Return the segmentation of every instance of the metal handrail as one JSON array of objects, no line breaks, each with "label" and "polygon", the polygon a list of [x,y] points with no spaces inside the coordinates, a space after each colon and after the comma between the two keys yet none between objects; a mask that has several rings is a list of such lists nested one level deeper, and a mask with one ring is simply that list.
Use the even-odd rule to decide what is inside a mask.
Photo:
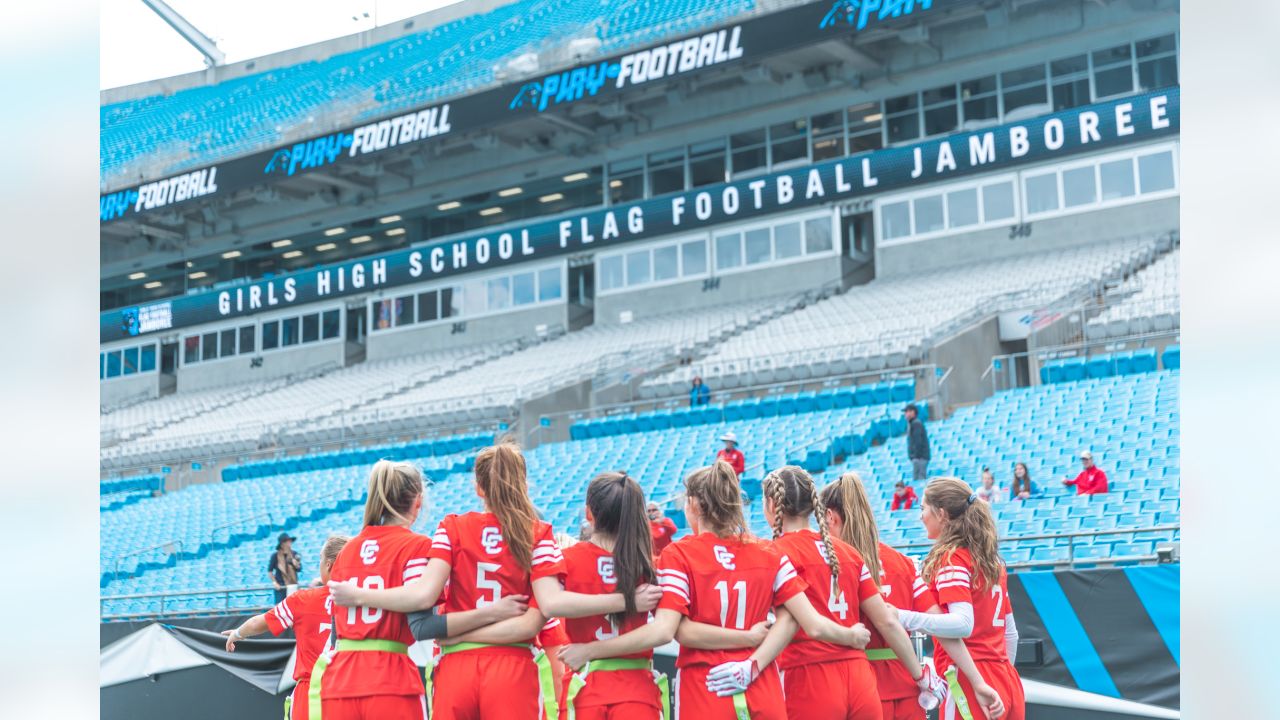
[{"label": "metal handrail", "polygon": [[[1096,537],[1111,535],[1135,535],[1144,533],[1180,530],[1180,524],[1174,525],[1160,525],[1142,528],[1099,530],[1068,533],[1025,535],[999,538],[999,543],[1014,543],[1035,540],[1068,538],[1068,556],[1065,560],[1053,561],[1031,561],[1008,564],[1009,568],[1057,566],[1071,566],[1075,564],[1075,538]],[[912,549],[933,547],[934,542],[920,542],[903,544],[892,546],[897,550],[905,552]],[[1090,558],[1089,562],[1111,562],[1117,560],[1152,559],[1157,556],[1134,556],[1114,559]]]}]

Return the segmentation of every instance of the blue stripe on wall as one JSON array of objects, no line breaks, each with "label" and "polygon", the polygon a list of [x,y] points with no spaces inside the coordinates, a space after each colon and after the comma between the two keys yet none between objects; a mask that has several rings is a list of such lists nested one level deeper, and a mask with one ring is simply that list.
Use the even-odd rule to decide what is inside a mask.
[{"label": "blue stripe on wall", "polygon": [[1069,672],[1081,690],[1118,698],[1121,696],[1110,674],[1103,663],[1053,572],[1026,572],[1019,575],[1025,590],[1041,618],[1047,632],[1056,646]]},{"label": "blue stripe on wall", "polygon": [[1180,564],[1163,565],[1127,568],[1125,573],[1133,588],[1175,661],[1180,665]]}]

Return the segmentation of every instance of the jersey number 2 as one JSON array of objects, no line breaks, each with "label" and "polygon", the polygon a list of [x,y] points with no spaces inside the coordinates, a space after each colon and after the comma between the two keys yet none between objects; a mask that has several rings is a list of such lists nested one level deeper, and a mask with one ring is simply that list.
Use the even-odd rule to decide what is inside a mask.
[{"label": "jersey number 2", "polygon": [[[741,630],[745,629],[746,595],[747,590],[745,581],[739,580],[732,585],[737,597],[737,609],[734,627]],[[728,615],[729,597],[729,586],[726,581],[722,580],[715,584],[714,588],[718,591],[720,598],[720,623],[722,627],[729,627],[726,623]]]},{"label": "jersey number 2", "polygon": [[996,604],[995,613],[991,624],[995,627],[1001,627],[1005,626],[1004,613],[1002,612],[1003,606],[1003,588],[999,585],[992,586],[992,597],[996,599]]}]

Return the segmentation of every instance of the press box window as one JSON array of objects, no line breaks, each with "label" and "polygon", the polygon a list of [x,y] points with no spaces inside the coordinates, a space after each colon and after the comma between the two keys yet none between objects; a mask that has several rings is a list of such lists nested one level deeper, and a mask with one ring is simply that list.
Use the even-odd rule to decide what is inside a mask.
[{"label": "press box window", "polygon": [[138,360],[139,350],[136,346],[129,348],[125,348],[122,352],[122,369],[124,375],[135,374],[138,370]]},{"label": "press box window", "polygon": [[653,249],[653,279],[658,282],[674,279],[678,277],[679,267],[679,258],[678,253],[679,249],[677,245],[667,245]]},{"label": "press box window", "polygon": [[[121,366],[121,352],[117,350],[107,353],[106,362],[106,376],[109,378],[119,377],[122,373]],[[198,338],[190,338],[188,339],[196,339],[198,342]]]},{"label": "press box window", "polygon": [[684,166],[684,152],[682,148],[659,153],[649,154],[650,195],[656,196],[672,192],[677,192],[685,189]]},{"label": "press box window", "polygon": [[[315,314],[309,314],[302,317],[302,343],[318,342],[319,338],[319,313]],[[409,308],[409,312],[412,313],[412,298],[405,298],[398,302],[403,301]]]},{"label": "press box window", "polygon": [[513,304],[517,306],[532,304],[536,301],[537,297],[536,292],[536,277],[533,272],[517,273],[512,278],[512,286]]},{"label": "press box window", "polygon": [[804,117],[791,122],[773,125],[770,129],[771,157],[771,162],[775,167],[779,164],[807,158],[808,142],[808,120]]},{"label": "press box window", "polygon": [[1134,163],[1130,157],[1125,159],[1101,163],[1099,166],[1102,200],[1105,201],[1131,197],[1136,194],[1134,172]]},{"label": "press box window", "polygon": [[730,135],[730,140],[732,172],[737,174],[765,167],[767,163],[767,149],[766,132],[763,128],[762,129]]},{"label": "press box window", "polygon": [[1058,172],[1053,172],[1046,174],[1027,177],[1025,181],[1026,204],[1027,214],[1033,214],[1047,212],[1059,209],[1058,184]]},{"label": "press box window", "polygon": [[262,348],[264,351],[274,349],[280,346],[280,322],[275,320],[262,323]]},{"label": "press box window", "polygon": [[812,117],[811,125],[812,138],[811,151],[811,157],[814,162],[844,156],[844,117],[842,112],[834,112]]},{"label": "press box window", "polygon": [[999,115],[999,107],[996,76],[992,75],[960,83],[960,98],[962,102],[963,117],[966,123],[972,121],[995,120]]},{"label": "press box window", "polygon": [[153,343],[148,345],[142,346],[140,358],[140,372],[149,372],[156,369],[156,347]]},{"label": "press box window", "polygon": [[441,318],[447,318],[459,316],[462,311],[462,288],[458,286],[443,288],[440,291],[440,308]]},{"label": "press box window", "polygon": [[561,277],[561,272],[559,267],[554,268],[548,268],[538,272],[539,297],[540,301],[556,300],[562,298]]},{"label": "press box window", "polygon": [[1100,99],[1112,96],[1130,93],[1133,91],[1133,77],[1131,51],[1130,45],[1126,44],[1092,53],[1096,99]]},{"label": "press box window", "polygon": [[1047,90],[1044,64],[1039,64],[1000,74],[1003,91],[1004,114],[1007,114],[1022,107],[1047,104]]},{"label": "press box window", "polygon": [[1145,194],[1169,190],[1175,188],[1172,152],[1167,151],[1153,154],[1138,156],[1138,162],[1139,184],[1141,193]]},{"label": "press box window", "polygon": [[486,282],[488,301],[486,310],[490,311],[506,309],[511,306],[511,278],[508,276],[504,276],[490,279]]},{"label": "press box window", "polygon": [[235,328],[220,331],[220,348],[219,357],[228,357],[236,354],[236,346],[237,332]]},{"label": "press box window", "polygon": [[884,240],[894,239],[911,235],[910,205],[909,200],[885,204],[880,207],[881,223],[881,235]]},{"label": "press box window", "polygon": [[915,139],[920,136],[920,128],[918,108],[918,94],[912,94],[891,98],[884,101],[884,116],[887,129],[888,142],[892,144]]},{"label": "press box window", "polygon": [[437,291],[428,291],[418,295],[418,315],[420,322],[429,322],[438,319],[439,315],[439,309],[438,304],[439,300]]},{"label": "press box window", "polygon": [[333,309],[324,312],[322,316],[322,336],[324,340],[333,339],[339,337],[340,331],[340,324],[341,314],[339,310]]},{"label": "press box window", "polygon": [[849,154],[851,155],[883,148],[882,111],[879,102],[870,102],[851,106],[847,110]]},{"label": "press box window", "polygon": [[1138,80],[1141,92],[1178,85],[1176,46],[1176,37],[1171,34],[1165,36],[1137,42],[1134,47],[1138,65]]},{"label": "press box window", "polygon": [[297,317],[283,319],[281,323],[281,347],[288,347],[297,344],[299,339],[298,328],[299,322]]},{"label": "press box window", "polygon": [[721,270],[735,268],[742,265],[741,233],[729,233],[731,234],[720,235],[715,237],[716,269]]},{"label": "press box window", "polygon": [[724,139],[716,141],[689,146],[689,162],[691,185],[697,187],[724,182],[726,177],[726,156]]},{"label": "press box window", "polygon": [[1050,62],[1050,70],[1052,81],[1053,106],[1055,111],[1086,105],[1091,102],[1088,69],[1088,56],[1083,54]]},{"label": "press box window", "polygon": [[707,253],[705,239],[682,243],[680,247],[681,253],[682,275],[685,277],[701,275],[707,273]]},{"label": "press box window", "polygon": [[609,197],[612,204],[620,203],[643,199],[644,195],[644,158],[634,158],[629,160],[615,162],[609,164]]},{"label": "press box window", "polygon": [[599,279],[600,289],[604,291],[620,288],[624,286],[623,267],[623,257],[618,255],[601,258],[599,262],[599,269],[600,275]]},{"label": "press box window", "polygon": [[651,282],[650,253],[649,249],[626,254],[626,285],[631,286]]},{"label": "press box window", "polygon": [[807,219],[804,224],[805,244],[805,251],[810,254],[829,251],[833,248],[831,220],[825,217]]},{"label": "press box window", "polygon": [[957,92],[956,85],[952,84],[924,91],[921,96],[924,107],[924,135],[933,136],[954,132],[959,126]]},{"label": "press box window", "polygon": [[207,333],[202,336],[201,343],[201,360],[211,360],[217,358],[217,333]]},{"label": "press box window", "polygon": [[253,353],[255,349],[255,327],[251,325],[249,326],[244,326],[239,329],[239,341],[238,352],[241,354]]},{"label": "press box window", "polygon": [[1090,166],[1068,169],[1063,172],[1063,193],[1064,207],[1073,207],[1082,205],[1093,204],[1097,202],[1097,192],[1095,172],[1095,166]]},{"label": "press box window", "polygon": [[766,227],[749,230],[743,233],[745,249],[745,261],[747,265],[759,264],[771,260],[772,250],[771,246],[770,229]]}]

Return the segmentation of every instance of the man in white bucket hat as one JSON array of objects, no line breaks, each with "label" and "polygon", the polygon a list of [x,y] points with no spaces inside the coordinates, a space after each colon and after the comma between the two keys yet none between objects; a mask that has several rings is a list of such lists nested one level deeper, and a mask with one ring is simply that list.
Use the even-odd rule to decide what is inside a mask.
[{"label": "man in white bucket hat", "polygon": [[723,460],[731,465],[739,476],[743,473],[745,466],[745,459],[743,453],[737,449],[737,436],[732,432],[727,432],[718,439],[725,443],[724,449],[720,450],[717,455],[717,460]]}]

